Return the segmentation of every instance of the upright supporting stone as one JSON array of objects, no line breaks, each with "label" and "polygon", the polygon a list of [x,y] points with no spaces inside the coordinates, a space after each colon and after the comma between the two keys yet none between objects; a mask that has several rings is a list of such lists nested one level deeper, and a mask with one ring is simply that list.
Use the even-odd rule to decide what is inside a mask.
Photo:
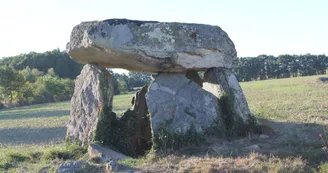
[{"label": "upright supporting stone", "polygon": [[[84,145],[89,143],[93,141],[96,135],[100,139],[102,134],[107,132],[100,130],[96,129],[102,124],[106,124],[106,126],[110,126],[111,122],[111,116],[113,116],[112,109],[112,104],[114,91],[113,90],[112,80],[109,72],[105,69],[99,66],[95,65],[88,64],[83,67],[80,75],[77,78],[75,82],[75,87],[73,96],[71,100],[71,106],[70,119],[68,123],[67,130],[67,140],[78,142]],[[97,131],[97,134],[94,133]]]},{"label": "upright supporting stone", "polygon": [[148,114],[149,114],[145,96],[148,90],[148,85],[144,85],[140,91],[136,92],[132,100],[132,108],[131,108],[133,112],[135,117],[134,128],[135,132],[132,138],[133,148],[135,148],[135,151],[136,155],[141,156],[139,155],[144,155],[146,151],[150,149],[151,145],[151,140],[152,134],[151,136],[150,120],[148,116]]},{"label": "upright supporting stone", "polygon": [[253,114],[250,111],[246,99],[234,73],[230,69],[218,68],[211,68],[206,71],[204,75],[204,79],[203,88],[204,89],[214,94],[218,99],[219,104],[222,106],[227,129],[233,134],[239,135],[243,135],[250,131],[258,130],[257,121]]},{"label": "upright supporting stone", "polygon": [[185,73],[162,73],[154,76],[155,80],[152,83],[146,96],[147,103],[151,116],[151,124],[154,137],[153,141],[156,148],[174,148],[180,147],[189,142],[194,142],[193,140],[200,139],[205,134],[214,133],[222,135],[225,133],[225,127],[223,119],[221,117],[222,115],[220,106],[217,102],[217,98],[213,94],[202,89],[200,86],[186,78]]}]

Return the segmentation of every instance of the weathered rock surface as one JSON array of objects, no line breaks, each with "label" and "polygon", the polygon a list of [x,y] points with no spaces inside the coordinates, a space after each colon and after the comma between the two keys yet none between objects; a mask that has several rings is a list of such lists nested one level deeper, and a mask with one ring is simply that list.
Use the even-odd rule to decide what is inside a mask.
[{"label": "weathered rock surface", "polygon": [[213,67],[217,67],[232,68],[237,58],[236,50],[233,43],[228,36],[220,27],[200,24],[178,23],[159,22],[149,21],[136,21],[124,19],[108,19],[110,20],[98,21],[84,22],[74,27],[70,37],[70,41],[67,45],[67,53],[74,59],[81,63],[94,63],[102,65],[109,68],[123,68],[132,71],[157,72],[183,72],[188,69],[203,70]]},{"label": "weathered rock surface", "polygon": [[100,125],[103,126],[98,128],[97,134],[103,133],[104,138],[96,141],[102,142],[104,145],[113,146],[117,150],[121,152],[126,155],[133,157],[137,157],[146,153],[151,147],[152,141],[151,137],[152,137],[150,125],[150,119],[148,115],[148,109],[146,104],[145,95],[148,89],[148,86],[144,86],[141,90],[136,93],[132,100],[132,109],[129,109],[123,113],[123,115],[110,119],[110,124],[108,127],[108,123]]},{"label": "weathered rock surface", "polygon": [[164,124],[169,132],[183,135],[193,128],[197,133],[204,134],[209,129],[215,129],[215,131],[224,133],[225,126],[222,117],[221,108],[217,103],[217,99],[213,94],[202,89],[200,86],[186,78],[185,73],[163,73],[152,76],[155,78],[149,88],[146,98],[147,103],[151,116],[151,123],[153,132],[155,137]]},{"label": "weathered rock surface", "polygon": [[151,145],[152,137],[151,131],[149,114],[148,109],[146,102],[146,94],[148,91],[148,85],[144,85],[140,91],[136,92],[132,100],[132,108],[131,108],[134,114],[135,118],[135,122],[134,127],[135,133],[133,137],[132,138],[132,142],[134,145],[135,150],[136,148],[136,153],[137,155],[141,155],[145,154],[146,151],[150,149]]},{"label": "weathered rock surface", "polygon": [[221,105],[223,109],[225,122],[228,129],[229,129],[234,133],[240,134],[247,133],[248,130],[253,130],[247,128],[253,128],[253,125],[257,123],[257,121],[253,114],[250,111],[246,99],[234,73],[230,69],[216,68],[211,68],[206,71],[204,75],[204,79],[203,88],[204,89],[214,94],[218,99],[218,101]]},{"label": "weathered rock surface", "polygon": [[[73,96],[71,100],[71,106],[70,119],[67,126],[67,138],[71,141],[76,141],[76,140],[84,145],[90,143],[93,139],[96,129],[102,119],[101,116],[108,116],[111,114],[112,106],[113,94],[114,96],[112,81],[111,77],[108,71],[100,66],[93,65],[87,64],[89,65],[85,65],[80,74],[77,78],[75,82],[75,87]],[[107,124],[111,124],[108,121]]]},{"label": "weathered rock surface", "polygon": [[77,160],[79,161],[69,162],[63,163],[57,166],[56,171],[56,173],[75,173],[80,172],[82,173],[87,172],[86,167],[86,166],[90,165],[88,163],[82,160]]},{"label": "weathered rock surface", "polygon": [[101,162],[108,162],[112,160],[122,160],[130,158],[126,156],[121,153],[115,151],[109,148],[105,147],[100,144],[94,143],[96,144],[90,144],[88,147],[88,154],[90,159],[99,158]]}]

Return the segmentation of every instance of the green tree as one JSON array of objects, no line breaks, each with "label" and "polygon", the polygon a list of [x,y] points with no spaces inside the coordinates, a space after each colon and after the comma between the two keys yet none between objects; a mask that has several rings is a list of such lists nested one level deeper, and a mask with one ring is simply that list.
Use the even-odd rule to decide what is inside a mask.
[{"label": "green tree", "polygon": [[134,88],[135,87],[140,87],[146,85],[144,84],[149,84],[151,81],[151,75],[149,73],[135,72],[129,72],[129,81],[130,87]]},{"label": "green tree", "polygon": [[[24,87],[25,81],[23,75],[20,74],[11,67],[6,66],[2,66],[1,68],[0,66],[0,86],[2,87],[6,98],[9,96],[10,101],[9,104],[11,105],[12,103],[14,94],[15,94],[19,95],[22,87]],[[5,100],[6,102],[6,99]]]}]

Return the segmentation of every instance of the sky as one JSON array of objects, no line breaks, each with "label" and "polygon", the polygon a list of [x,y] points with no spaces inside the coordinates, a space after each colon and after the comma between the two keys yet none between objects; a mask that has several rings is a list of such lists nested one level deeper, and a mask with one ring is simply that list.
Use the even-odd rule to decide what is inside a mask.
[{"label": "sky", "polygon": [[33,51],[38,52],[42,52],[55,49],[65,50],[65,46],[69,39],[72,28],[76,25],[83,21],[98,20],[102,20],[112,18],[124,18],[140,20],[150,20],[172,22],[200,23],[204,24],[217,25],[227,32],[234,43],[239,57],[256,56],[263,54],[273,55],[288,54],[303,54],[307,53],[316,54],[328,54],[328,0],[196,0],[198,1],[190,0],[123,0],[0,0],[0,57],[12,56]]}]

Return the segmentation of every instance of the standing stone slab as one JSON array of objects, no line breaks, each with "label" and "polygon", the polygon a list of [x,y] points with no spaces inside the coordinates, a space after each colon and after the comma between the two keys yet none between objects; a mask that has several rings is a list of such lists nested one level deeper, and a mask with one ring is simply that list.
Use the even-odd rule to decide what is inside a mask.
[{"label": "standing stone slab", "polygon": [[140,91],[136,92],[132,100],[132,110],[135,114],[136,118],[135,131],[135,135],[133,143],[134,143],[138,155],[142,155],[145,154],[145,151],[149,150],[151,146],[151,136],[152,138],[150,123],[149,113],[146,101],[146,94],[148,91],[148,85],[144,85]]},{"label": "standing stone slab", "polygon": [[[80,74],[77,78],[75,82],[75,87],[73,96],[71,100],[71,106],[70,119],[67,126],[67,139],[71,141],[75,141],[81,143],[82,145],[90,143],[94,138],[96,130],[99,124],[103,124],[103,117],[107,117],[112,115],[111,111],[112,109],[113,96],[114,92],[113,89],[112,80],[109,72],[105,69],[99,66],[89,64],[84,66]],[[110,121],[105,123],[110,125]]]},{"label": "standing stone slab", "polygon": [[[202,135],[212,130],[222,134],[225,132],[225,127],[222,117],[221,109],[217,103],[217,99],[213,94],[202,89],[200,86],[186,78],[185,73],[163,73],[153,76],[155,78],[150,87],[146,97],[147,104],[151,115],[151,124],[154,138],[160,138],[162,134],[160,134],[162,129],[165,128],[168,133],[184,136],[189,132],[192,131]],[[165,138],[165,135],[161,137]],[[186,140],[190,140],[187,137]]]},{"label": "standing stone slab", "polygon": [[[120,142],[120,141],[113,143],[115,145],[124,152],[128,152],[128,155],[135,157],[137,156],[144,155],[151,147],[151,136],[152,138],[150,123],[150,119],[148,115],[149,114],[148,109],[146,102],[145,96],[148,90],[148,85],[144,85],[141,90],[137,91],[132,99],[131,104],[132,102],[132,108],[127,110],[122,116],[119,121],[121,125],[115,134],[119,134],[124,131],[119,140],[123,140],[126,142]],[[121,145],[122,143],[126,143],[126,145]]]},{"label": "standing stone slab", "polygon": [[219,102],[223,108],[224,114],[224,118],[226,122],[227,129],[228,129],[233,133],[237,133],[237,135],[241,135],[248,132],[249,130],[253,130],[255,124],[256,126],[257,121],[254,115],[250,111],[244,94],[242,90],[234,73],[230,69],[218,68],[211,68],[206,71],[204,75],[204,79],[203,88],[204,89],[212,93],[217,97]]},{"label": "standing stone slab", "polygon": [[152,21],[141,21],[122,19],[108,19],[110,20],[84,22],[74,27],[71,34],[70,41],[67,45],[67,52],[72,58],[81,63],[97,63],[109,68],[123,68],[132,71],[155,72],[184,72],[189,69],[198,70],[205,70],[212,67],[217,67],[232,68],[237,60],[237,54],[233,43],[225,31],[220,28],[221,27],[201,24],[160,22]]}]

